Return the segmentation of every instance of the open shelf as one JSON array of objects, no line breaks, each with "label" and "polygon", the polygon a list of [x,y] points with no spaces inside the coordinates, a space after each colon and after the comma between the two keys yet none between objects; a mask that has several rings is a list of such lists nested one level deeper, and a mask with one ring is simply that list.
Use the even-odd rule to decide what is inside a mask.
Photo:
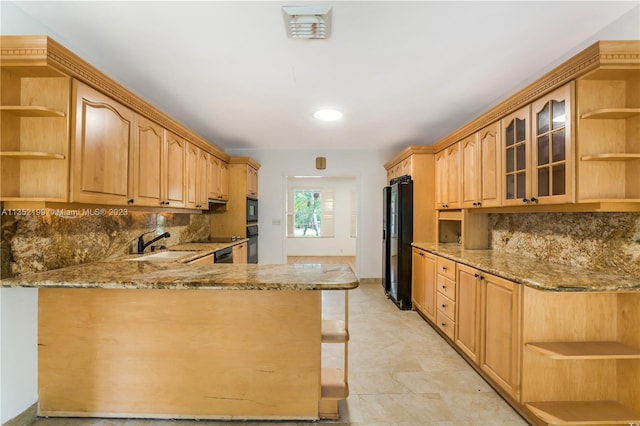
[{"label": "open shelf", "polygon": [[631,424],[640,422],[640,414],[616,401],[543,401],[526,403],[527,408],[544,421],[553,425],[584,425],[607,424]]},{"label": "open shelf", "polygon": [[636,115],[640,115],[640,108],[605,108],[592,111],[587,113],[583,113],[581,116],[582,119],[625,119]]},{"label": "open shelf", "polygon": [[553,359],[640,359],[640,350],[617,342],[542,342],[538,343],[527,343],[526,347],[543,355]]},{"label": "open shelf", "polygon": [[349,335],[347,330],[345,326],[345,322],[341,320],[322,320],[322,343],[346,343],[349,339]]},{"label": "open shelf", "polygon": [[640,153],[604,153],[602,154],[590,155],[582,156],[581,159],[583,161],[629,161],[633,160],[640,159]]},{"label": "open shelf", "polygon": [[349,392],[348,385],[345,381],[344,370],[337,368],[322,368],[321,375],[321,397],[324,399],[333,399],[338,400],[347,399]]},{"label": "open shelf", "polygon": [[0,106],[0,111],[4,112],[8,112],[15,115],[26,117],[64,117],[66,114],[62,111],[42,106],[33,106],[11,105]]},{"label": "open shelf", "polygon": [[0,157],[20,159],[33,159],[40,160],[45,159],[64,160],[66,155],[44,152],[32,152],[10,151],[0,151]]}]

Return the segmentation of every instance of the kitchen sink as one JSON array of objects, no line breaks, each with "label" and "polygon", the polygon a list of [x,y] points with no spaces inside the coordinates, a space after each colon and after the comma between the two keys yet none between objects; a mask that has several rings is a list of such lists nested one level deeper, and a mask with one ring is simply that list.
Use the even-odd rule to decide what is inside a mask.
[{"label": "kitchen sink", "polygon": [[190,254],[194,254],[194,251],[166,251],[157,253],[145,255],[138,257],[127,259],[125,261],[170,261],[175,260]]}]

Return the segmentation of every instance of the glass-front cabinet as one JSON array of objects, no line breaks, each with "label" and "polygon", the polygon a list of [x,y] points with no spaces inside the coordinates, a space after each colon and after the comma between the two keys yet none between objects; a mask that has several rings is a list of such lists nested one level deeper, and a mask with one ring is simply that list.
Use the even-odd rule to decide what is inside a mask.
[{"label": "glass-front cabinet", "polygon": [[573,116],[572,112],[573,82],[557,89],[545,96],[503,118],[503,200],[503,205],[527,205],[569,203],[573,202],[573,137],[572,128]]},{"label": "glass-front cabinet", "polygon": [[503,205],[525,205],[531,203],[531,187],[529,166],[530,148],[530,106],[528,105],[502,119],[503,137],[503,163],[504,167],[503,186]]},{"label": "glass-front cabinet", "polygon": [[573,201],[572,179],[573,161],[572,126],[572,111],[571,102],[573,90],[573,84],[568,84],[557,89],[546,96],[536,101],[532,105],[533,148],[531,153],[532,157],[532,193],[531,200],[538,199],[544,203],[569,203]]}]

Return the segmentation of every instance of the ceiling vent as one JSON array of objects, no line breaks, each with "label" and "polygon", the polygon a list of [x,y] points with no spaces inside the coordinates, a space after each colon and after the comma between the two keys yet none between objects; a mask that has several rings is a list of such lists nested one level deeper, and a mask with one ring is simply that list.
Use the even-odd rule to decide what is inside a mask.
[{"label": "ceiling vent", "polygon": [[324,39],[329,36],[330,28],[330,7],[306,6],[282,6],[288,36],[292,38],[307,39]]}]

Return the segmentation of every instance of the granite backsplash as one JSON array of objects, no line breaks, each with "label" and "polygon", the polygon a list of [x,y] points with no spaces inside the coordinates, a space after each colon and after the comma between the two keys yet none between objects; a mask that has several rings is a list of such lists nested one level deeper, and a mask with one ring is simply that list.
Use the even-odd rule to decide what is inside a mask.
[{"label": "granite backsplash", "polygon": [[581,267],[593,270],[610,272],[640,277],[640,213],[535,213],[530,214],[489,214],[490,244],[492,249],[534,258],[550,262]]},{"label": "granite backsplash", "polygon": [[[172,245],[189,242],[208,240],[210,231],[210,214],[166,213],[158,214],[152,213],[113,211],[118,214],[110,215],[108,208],[105,215],[79,214],[74,210],[64,212],[48,209],[44,213],[39,210],[29,211],[30,215],[21,216],[5,210],[0,218],[1,233],[0,242],[1,277],[6,278],[28,273],[43,271],[116,257],[135,252],[137,239],[140,234],[158,229],[169,232],[171,237],[160,241],[156,244]],[[145,241],[151,239],[153,235],[147,235]]]}]

